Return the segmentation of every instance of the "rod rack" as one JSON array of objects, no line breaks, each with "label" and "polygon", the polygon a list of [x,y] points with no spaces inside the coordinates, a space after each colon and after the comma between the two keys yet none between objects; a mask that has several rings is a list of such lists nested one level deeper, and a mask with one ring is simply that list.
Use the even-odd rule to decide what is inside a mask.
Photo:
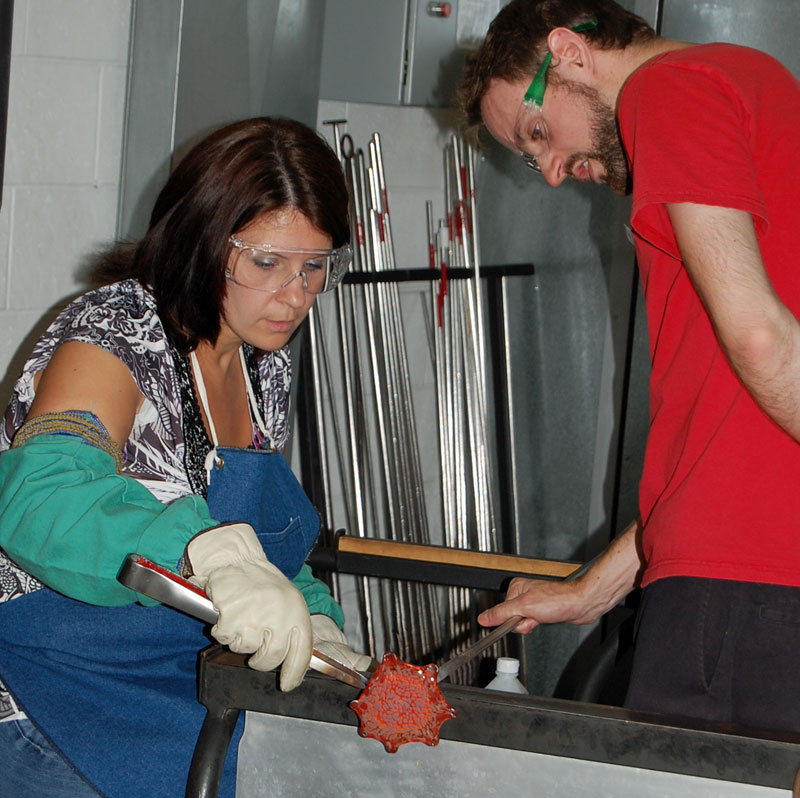
[{"label": "rod rack", "polygon": [[513,577],[522,577],[555,580],[565,579],[581,569],[581,563],[531,558],[515,555],[479,552],[433,545],[411,544],[380,539],[358,538],[346,535],[338,531],[333,547],[319,546],[312,550],[307,562],[314,570],[420,582],[504,592]]},{"label": "rod rack", "polygon": [[[504,402],[508,401],[502,342],[503,337],[502,320],[504,315],[503,298],[499,287],[503,278],[535,275],[535,268],[533,263],[481,265],[479,272],[481,280],[486,282],[490,324],[488,339],[488,350],[496,366],[492,382],[496,399]],[[319,508],[324,506],[323,473],[319,452],[319,442],[313,424],[309,424],[307,432],[301,439],[302,482],[313,503]],[[415,268],[378,271],[348,271],[343,278],[343,284],[358,285],[385,283],[429,282],[441,279],[442,270],[434,268]],[[507,552],[515,550],[515,531],[513,527],[513,496],[501,495],[499,509],[502,549]],[[301,356],[300,378],[301,386],[299,407],[300,415],[310,420],[314,413],[314,398],[309,389],[311,381],[302,364],[310,360],[306,342],[305,354]],[[511,445],[511,431],[504,420],[499,420],[495,442],[499,457],[507,466]],[[474,277],[474,268],[459,267],[446,269],[446,280],[462,280]],[[323,529],[322,540],[329,547],[334,546],[334,528]],[[430,570],[435,570],[435,565],[425,569],[430,579]]]},{"label": "rod rack", "polygon": [[[416,269],[396,269],[372,272],[360,271],[348,271],[344,276],[342,282],[346,284],[362,284],[393,283],[440,280],[443,271],[436,268],[418,268]],[[480,278],[497,278],[534,275],[534,266],[530,263],[480,266]],[[446,280],[458,280],[472,278],[476,272],[473,268],[458,267],[446,269]]]}]

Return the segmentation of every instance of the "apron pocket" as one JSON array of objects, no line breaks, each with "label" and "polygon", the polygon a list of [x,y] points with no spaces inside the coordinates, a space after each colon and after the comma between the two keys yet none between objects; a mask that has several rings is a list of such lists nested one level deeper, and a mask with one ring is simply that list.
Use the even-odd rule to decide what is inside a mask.
[{"label": "apron pocket", "polygon": [[303,525],[299,516],[291,519],[289,525],[279,532],[257,532],[257,536],[263,547],[269,561],[276,566],[290,579],[297,575],[305,560],[309,549],[308,543],[304,534]]}]

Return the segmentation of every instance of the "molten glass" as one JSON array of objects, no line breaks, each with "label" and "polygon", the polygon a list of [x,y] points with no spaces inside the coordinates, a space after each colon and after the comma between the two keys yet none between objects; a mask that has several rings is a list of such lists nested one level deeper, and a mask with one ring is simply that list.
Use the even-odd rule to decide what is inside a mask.
[{"label": "molten glass", "polygon": [[412,742],[420,742],[433,747],[438,744],[440,727],[446,721],[455,717],[457,713],[443,698],[437,682],[438,667],[434,664],[417,666],[404,662],[391,652],[387,652],[358,699],[351,701],[350,706],[360,718],[359,734],[363,737],[374,738],[383,744],[387,752],[395,753],[401,745]]}]

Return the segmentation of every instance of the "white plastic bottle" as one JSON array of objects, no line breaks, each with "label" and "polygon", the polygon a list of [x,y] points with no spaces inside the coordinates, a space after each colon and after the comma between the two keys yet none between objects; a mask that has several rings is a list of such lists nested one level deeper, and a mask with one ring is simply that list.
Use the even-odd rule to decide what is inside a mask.
[{"label": "white plastic bottle", "polygon": [[489,683],[485,689],[524,694],[528,693],[527,689],[518,678],[520,664],[517,658],[499,657],[496,662],[496,675]]}]

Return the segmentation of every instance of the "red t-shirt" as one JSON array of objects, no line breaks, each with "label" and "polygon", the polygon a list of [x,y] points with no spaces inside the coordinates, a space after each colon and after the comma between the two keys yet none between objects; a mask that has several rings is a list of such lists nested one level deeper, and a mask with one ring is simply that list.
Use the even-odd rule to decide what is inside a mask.
[{"label": "red t-shirt", "polygon": [[774,59],[758,51],[726,44],[712,44],[674,51],[653,59],[633,74],[620,96],[619,123],[634,181],[632,224],[648,315],[651,359],[651,425],[640,491],[640,509],[645,525],[643,543],[647,566],[644,584],[669,576],[692,576],[800,586],[800,445],[773,423],[751,398],[728,364],[679,255],[664,203],[688,202],[746,210],[753,216],[765,266],[776,292],[796,317],[800,317],[800,180],[796,175],[800,146],[800,83]]}]

